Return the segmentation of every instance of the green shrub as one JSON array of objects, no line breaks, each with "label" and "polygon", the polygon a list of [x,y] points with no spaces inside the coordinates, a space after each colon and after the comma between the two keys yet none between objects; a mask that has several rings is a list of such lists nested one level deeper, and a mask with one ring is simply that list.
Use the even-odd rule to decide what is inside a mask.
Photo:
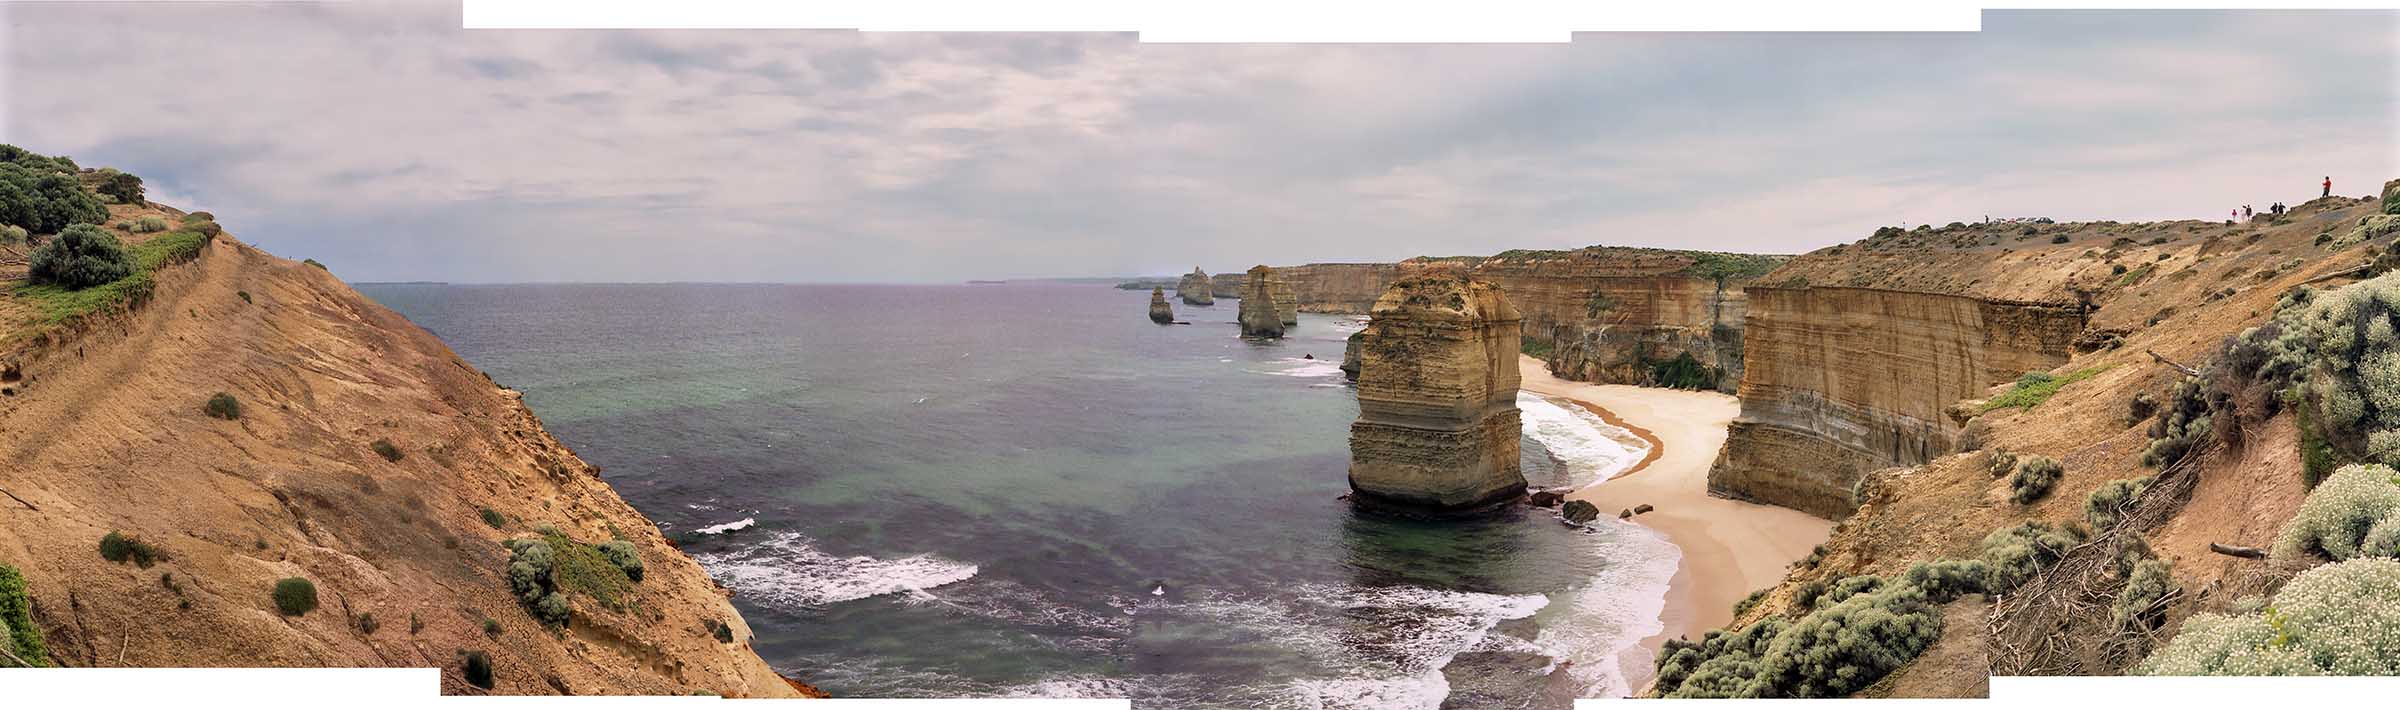
[{"label": "green shrub", "polygon": [[1989,594],[2005,594],[2014,590],[2063,558],[2068,551],[2084,542],[2087,536],[2083,531],[2073,526],[2057,527],[2038,521],[2029,521],[2016,526],[1997,530],[1982,541],[1982,559],[1987,565],[1986,589]]},{"label": "green shrub", "polygon": [[1763,588],[1754,591],[1741,600],[1737,601],[1733,608],[1733,615],[1737,618],[1744,615],[1762,601],[1771,588]]},{"label": "green shrub", "polygon": [[2303,480],[2305,485],[2312,489],[2328,477],[2340,463],[2338,454],[2325,439],[2307,410],[2301,409],[2294,412],[2298,431],[2297,445],[2303,466]]},{"label": "green shrub", "polygon": [[46,666],[50,663],[42,633],[32,617],[32,605],[24,578],[18,569],[5,563],[0,563],[0,644],[4,644],[20,661],[37,667]]},{"label": "green shrub", "polygon": [[2012,474],[2016,470],[2018,456],[2013,452],[2001,449],[1993,449],[1987,457],[1987,467],[1989,475],[1994,478]]},{"label": "green shrub", "polygon": [[187,224],[199,222],[211,222],[215,221],[215,217],[212,212],[204,211],[195,211],[182,216],[181,221]]},{"label": "green shrub", "polygon": [[1814,609],[1830,587],[1829,583],[1821,579],[1813,579],[1805,582],[1795,589],[1793,600],[1796,610],[1805,612]]},{"label": "green shrub", "polygon": [[2062,234],[2054,237],[2051,241],[2052,244],[2067,244],[2070,240],[2068,236]]},{"label": "green shrub", "polygon": [[2088,379],[2106,370],[2108,365],[2078,370],[2063,376],[2055,376],[2041,372],[2029,372],[2024,374],[2010,390],[1986,402],[1983,406],[1983,412],[2004,408],[2018,408],[2031,409],[2048,400],[2065,386]]},{"label": "green shrub", "polygon": [[132,222],[129,231],[135,233],[152,233],[166,231],[169,225],[164,218],[156,216],[144,216]]},{"label": "green shrub", "polygon": [[597,545],[597,548],[604,558],[621,571],[633,582],[642,581],[644,574],[644,563],[633,543],[623,540],[614,540]]},{"label": "green shrub", "polygon": [[34,170],[17,163],[0,163],[0,223],[19,226],[34,234],[56,233],[75,223],[100,224],[107,220],[108,212],[98,196],[88,191],[72,176],[51,170]]},{"label": "green shrub", "polygon": [[479,514],[482,520],[489,526],[496,529],[505,527],[505,519],[502,514],[491,508],[486,507],[480,509]]},{"label": "green shrub", "polygon": [[464,680],[472,686],[488,690],[494,687],[494,669],[488,656],[483,651],[467,651],[463,656],[462,675]]},{"label": "green shrub", "polygon": [[111,531],[102,537],[99,544],[99,551],[102,557],[108,561],[120,563],[132,562],[141,568],[148,568],[158,561],[167,558],[165,554],[136,536],[125,535],[116,531]]},{"label": "green shrub", "polygon": [[2185,377],[2172,388],[2165,402],[2165,409],[2153,422],[2149,434],[2150,442],[2142,457],[2143,465],[2162,469],[2180,460],[2206,441],[2213,433],[2211,407],[2205,394],[2205,386],[2201,377]]},{"label": "green shrub", "polygon": [[1966,560],[1946,559],[1925,563],[1919,563],[1910,567],[1903,577],[1903,582],[1923,590],[1930,601],[1936,604],[1946,604],[1965,594],[1986,594],[1990,566],[1982,560]]},{"label": "green shrub", "polygon": [[2356,464],[2341,468],[2310,492],[2299,509],[2278,537],[2274,552],[2279,556],[2307,555],[2336,562],[2361,557],[2400,557],[2400,481],[2392,468],[2377,464]]},{"label": "green shrub", "polygon": [[711,636],[720,642],[730,644],[735,640],[733,630],[729,623],[713,619],[707,619],[704,623]]},{"label": "green shrub", "polygon": [[2039,455],[2021,458],[2010,481],[2012,501],[2020,505],[2028,505],[2045,498],[2063,475],[2063,467],[2053,459]]},{"label": "green shrub", "polygon": [[380,456],[390,462],[399,462],[406,455],[387,439],[378,439],[370,444],[371,449]]},{"label": "green shrub", "polygon": [[237,296],[247,304],[253,303],[253,297],[246,290],[237,291]]},{"label": "green shrub", "polygon": [[379,629],[380,624],[371,612],[361,612],[354,617],[354,624],[363,635],[372,635]]},{"label": "green shrub", "polygon": [[424,628],[425,624],[417,613],[411,611],[409,621],[409,634],[415,635],[421,632]]},{"label": "green shrub", "polygon": [[503,633],[503,626],[496,620],[488,617],[482,618],[481,629],[489,636],[497,636]]},{"label": "green shrub", "polygon": [[0,224],[0,247],[13,247],[25,244],[29,237],[27,230],[16,225]]},{"label": "green shrub", "polygon": [[2125,426],[2130,427],[2148,420],[2158,412],[2158,402],[2155,396],[2146,392],[2136,394],[2128,401],[2127,414],[2125,421]]},{"label": "green shrub", "polygon": [[204,405],[204,412],[211,417],[227,420],[234,420],[240,418],[241,412],[238,400],[228,393],[219,392],[208,399]]},{"label": "green shrub", "polygon": [[2104,529],[2114,526],[2135,499],[2145,490],[2152,480],[2149,476],[2140,478],[2113,480],[2103,484],[2088,495],[2085,508],[2086,521],[2095,529]]},{"label": "green shrub", "polygon": [[1716,369],[1699,363],[1688,351],[1680,353],[1672,359],[1650,363],[1653,384],[1657,386],[1673,389],[1692,390],[1714,389],[1718,376]]},{"label": "green shrub", "polygon": [[302,260],[304,264],[315,267],[321,270],[326,269],[325,265],[311,258]]},{"label": "green shrub", "polygon": [[2131,671],[2143,675],[2304,675],[2383,676],[2400,675],[2400,560],[2359,559],[2314,567],[2289,581],[2264,611],[2242,614],[2199,613],[2186,620],[2175,637]]},{"label": "green shrub", "polygon": [[118,239],[104,230],[87,224],[77,224],[69,227],[31,253],[28,260],[28,283],[53,285],[70,290],[78,290],[113,282],[134,274],[136,262]]},{"label": "green shrub", "polygon": [[113,172],[102,179],[95,189],[98,193],[112,197],[120,202],[128,204],[141,204],[144,198],[144,187],[141,178],[130,173],[120,172]]},{"label": "green shrub", "polygon": [[316,589],[313,583],[305,578],[290,577],[278,580],[273,587],[272,598],[279,612],[286,616],[301,616],[317,608],[318,600]]},{"label": "green shrub", "polygon": [[2164,561],[2152,558],[2141,560],[2132,565],[2126,584],[2111,606],[2112,623],[2119,629],[2137,631],[2154,631],[2165,623],[2168,601],[2180,591],[2173,579],[2171,565]]},{"label": "green shrub", "polygon": [[507,574],[512,589],[521,604],[536,618],[549,625],[565,624],[572,609],[565,595],[569,593],[582,593],[612,609],[621,608],[628,602],[641,564],[637,553],[630,557],[631,570],[620,564],[599,546],[579,542],[548,526],[543,526],[540,537],[514,538],[503,543],[513,552]]}]

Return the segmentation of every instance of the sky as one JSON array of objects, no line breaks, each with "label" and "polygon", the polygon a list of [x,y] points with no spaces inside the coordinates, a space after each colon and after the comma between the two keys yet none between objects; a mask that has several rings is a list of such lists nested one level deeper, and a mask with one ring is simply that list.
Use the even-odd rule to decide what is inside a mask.
[{"label": "sky", "polygon": [[0,4],[0,141],[142,175],[154,201],[214,212],[234,235],[284,257],[318,259],[348,280],[542,281],[943,282],[991,278],[1154,275],[1324,261],[1369,261],[1606,244],[1791,254],[1861,239],[1880,226],[2015,216],[2123,220],[2222,218],[2232,206],[2307,201],[2327,175],[2341,194],[2369,195],[2400,172],[2400,13],[1987,12],[1982,33],[1578,34],[1572,43],[1523,45],[1142,45],[1132,33],[900,34],[841,31],[462,31],[456,2]]}]

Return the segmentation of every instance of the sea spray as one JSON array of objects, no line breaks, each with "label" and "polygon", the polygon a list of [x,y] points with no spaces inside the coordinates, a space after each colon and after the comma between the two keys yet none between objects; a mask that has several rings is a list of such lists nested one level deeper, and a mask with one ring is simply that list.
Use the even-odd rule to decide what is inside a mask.
[{"label": "sea spray", "polygon": [[693,554],[713,578],[750,601],[794,610],[896,593],[916,593],[975,577],[978,567],[923,554],[889,560],[865,556],[835,557],[818,550],[811,539],[793,532],[778,532],[766,540],[738,545],[724,551]]}]

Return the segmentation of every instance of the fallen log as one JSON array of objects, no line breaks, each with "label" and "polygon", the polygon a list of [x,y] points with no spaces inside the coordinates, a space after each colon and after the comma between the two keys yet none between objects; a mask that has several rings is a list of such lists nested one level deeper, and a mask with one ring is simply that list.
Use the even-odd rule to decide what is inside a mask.
[{"label": "fallen log", "polygon": [[2182,372],[2188,376],[2198,377],[2201,373],[2199,370],[2183,365],[2161,355],[2153,350],[2144,350],[2159,363],[2165,364]]},{"label": "fallen log", "polygon": [[2258,548],[2228,545],[2213,542],[2208,546],[2212,552],[2225,555],[2250,559],[2264,559],[2268,556],[2265,551]]}]

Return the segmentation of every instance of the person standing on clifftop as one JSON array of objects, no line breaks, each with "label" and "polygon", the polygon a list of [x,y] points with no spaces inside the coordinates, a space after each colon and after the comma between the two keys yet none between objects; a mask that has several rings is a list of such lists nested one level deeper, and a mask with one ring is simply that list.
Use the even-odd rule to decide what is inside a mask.
[{"label": "person standing on clifftop", "polygon": [[2329,197],[2331,184],[2330,176],[2326,176],[2322,184],[2323,191],[2320,197]]}]

